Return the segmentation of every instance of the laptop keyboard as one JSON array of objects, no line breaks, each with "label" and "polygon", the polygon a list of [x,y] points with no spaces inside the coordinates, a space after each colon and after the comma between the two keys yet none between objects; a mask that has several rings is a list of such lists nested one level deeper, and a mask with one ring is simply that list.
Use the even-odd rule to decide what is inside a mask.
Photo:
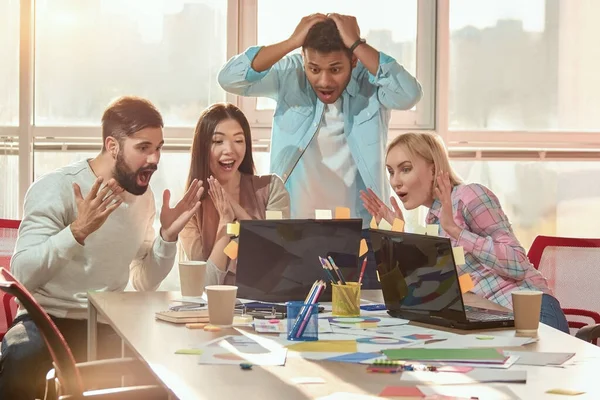
[{"label": "laptop keyboard", "polygon": [[505,320],[509,320],[513,319],[513,316],[509,314],[505,314],[489,313],[477,311],[470,310],[465,312],[468,320],[481,321],[492,321]]}]

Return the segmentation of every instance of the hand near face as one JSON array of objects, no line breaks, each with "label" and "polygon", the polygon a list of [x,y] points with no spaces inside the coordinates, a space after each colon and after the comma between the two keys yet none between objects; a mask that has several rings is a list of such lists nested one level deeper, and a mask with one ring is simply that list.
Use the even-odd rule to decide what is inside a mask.
[{"label": "hand near face", "polygon": [[77,217],[71,224],[70,228],[74,237],[79,243],[83,245],[87,237],[101,227],[107,219],[110,214],[120,206],[122,199],[119,195],[123,192],[123,188],[118,185],[114,179],[110,179],[106,185],[101,189],[100,188],[104,178],[98,177],[94,183],[90,191],[85,198],[82,195],[81,190],[78,184],[73,183],[73,187],[77,209]]},{"label": "hand near face", "polygon": [[402,220],[404,220],[402,212],[394,196],[390,197],[391,204],[394,210],[391,210],[371,189],[367,189],[367,191],[361,191],[360,196],[364,206],[367,210],[375,219],[378,225],[383,218],[392,225],[395,218]]},{"label": "hand near face", "polygon": [[295,48],[301,47],[304,42],[308,32],[313,25],[318,22],[323,21],[327,19],[326,15],[320,13],[316,13],[303,17],[292,34],[289,40],[294,44]]},{"label": "hand near face", "polygon": [[177,240],[178,235],[193,215],[197,212],[200,205],[200,198],[203,192],[202,182],[195,179],[190,186],[182,198],[173,209],[169,206],[171,193],[168,189],[163,192],[163,203],[160,215],[161,229],[160,234],[164,241],[173,242]]},{"label": "hand near face", "polygon": [[230,223],[235,219],[235,215],[231,204],[227,195],[225,191],[218,181],[218,180],[211,176],[208,180],[209,184],[209,194],[217,211],[219,214],[221,224],[225,224]]},{"label": "hand near face", "polygon": [[344,44],[349,49],[356,41],[360,39],[360,29],[357,22],[356,18],[353,16],[344,15],[333,13],[327,16],[332,19],[335,23],[340,33],[341,38]]},{"label": "hand near face", "polygon": [[440,224],[443,230],[455,239],[457,239],[462,229],[455,223],[453,216],[453,209],[451,196],[452,188],[450,181],[449,173],[441,171],[440,172],[436,179],[437,184],[434,188],[434,194],[441,204],[441,208],[439,218]]}]

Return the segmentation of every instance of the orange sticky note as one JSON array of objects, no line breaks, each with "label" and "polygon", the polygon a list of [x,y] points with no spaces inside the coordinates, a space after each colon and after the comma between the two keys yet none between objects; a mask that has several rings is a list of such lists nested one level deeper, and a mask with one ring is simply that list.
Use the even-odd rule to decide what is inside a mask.
[{"label": "orange sticky note", "polygon": [[359,256],[360,257],[367,253],[368,249],[368,247],[365,239],[361,239],[360,243]]},{"label": "orange sticky note", "polygon": [[457,246],[452,249],[455,262],[456,265],[465,265],[466,263],[465,259],[464,250],[462,246]]},{"label": "orange sticky note", "polygon": [[335,219],[350,219],[350,209],[347,207],[336,207],[335,210]]},{"label": "orange sticky note", "polygon": [[459,275],[458,281],[459,279],[459,285],[461,289],[461,293],[465,293],[469,291],[474,288],[474,284],[469,274],[464,274],[460,276]]},{"label": "orange sticky note", "polygon": [[375,221],[375,217],[371,218],[371,223],[369,224],[369,228],[373,229],[377,229],[377,221]]},{"label": "orange sticky note", "polygon": [[224,253],[231,259],[236,259],[238,255],[238,243],[232,239],[224,249]]},{"label": "orange sticky note", "polygon": [[403,232],[405,224],[403,220],[396,218],[395,218],[392,225],[392,229],[391,230],[395,232]]}]

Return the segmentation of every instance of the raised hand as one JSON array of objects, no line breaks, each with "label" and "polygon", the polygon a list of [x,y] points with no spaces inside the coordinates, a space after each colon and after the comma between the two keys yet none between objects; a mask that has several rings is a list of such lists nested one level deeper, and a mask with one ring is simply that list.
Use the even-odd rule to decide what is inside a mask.
[{"label": "raised hand", "polygon": [[231,223],[235,218],[235,214],[233,208],[225,191],[218,181],[218,180],[211,176],[208,180],[209,184],[209,194],[219,214],[220,218],[220,223],[223,224]]},{"label": "raised hand", "polygon": [[367,189],[367,191],[360,191],[360,196],[364,206],[367,210],[375,219],[378,225],[383,218],[392,225],[395,218],[402,220],[404,220],[402,212],[395,197],[391,196],[390,200],[393,210],[388,207],[371,189]]},{"label": "raised hand", "polygon": [[440,171],[440,174],[436,177],[437,184],[434,188],[434,194],[441,204],[441,208],[439,216],[439,221],[443,230],[455,239],[457,239],[462,229],[455,223],[453,216],[453,208],[451,196],[452,188],[450,181],[449,173],[447,172]]},{"label": "raised hand", "polygon": [[83,245],[87,237],[101,227],[107,219],[110,214],[119,207],[122,202],[121,194],[123,190],[114,179],[110,179],[106,185],[100,189],[104,178],[98,177],[94,183],[90,191],[84,198],[82,195],[80,186],[76,183],[72,183],[77,209],[77,218],[71,223],[70,228],[74,237],[79,243]]},{"label": "raised hand", "polygon": [[177,240],[178,235],[192,217],[197,211],[201,204],[200,199],[204,189],[201,181],[194,179],[182,199],[178,202],[174,208],[170,208],[170,192],[168,189],[163,192],[163,202],[160,215],[161,228],[160,233],[164,241],[173,242]]},{"label": "raised hand", "polygon": [[313,25],[318,22],[326,20],[327,16],[320,13],[316,13],[303,17],[290,37],[289,41],[293,43],[295,48],[301,47],[304,42],[308,32]]},{"label": "raised hand", "polygon": [[346,47],[349,48],[358,40],[360,39],[360,29],[357,22],[356,18],[353,16],[343,15],[335,13],[328,14],[328,16],[335,22],[343,42]]}]

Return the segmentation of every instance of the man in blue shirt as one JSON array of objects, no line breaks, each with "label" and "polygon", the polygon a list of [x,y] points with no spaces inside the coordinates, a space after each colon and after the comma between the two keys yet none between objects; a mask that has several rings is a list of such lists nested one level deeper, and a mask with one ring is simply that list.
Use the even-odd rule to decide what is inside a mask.
[{"label": "man in blue shirt", "polygon": [[[353,217],[362,218],[365,238],[371,217],[360,201],[360,192],[370,188],[381,198],[389,198],[389,186],[385,174],[384,163],[388,126],[392,109],[406,110],[412,108],[421,98],[422,90],[418,81],[390,56],[376,50],[360,38],[360,31],[355,17],[336,14],[313,14],[303,18],[289,39],[269,46],[254,46],[229,60],[220,72],[218,79],[224,90],[241,96],[260,96],[274,99],[277,103],[274,113],[271,144],[271,171],[282,177],[290,194],[292,218],[315,218],[315,209],[334,209],[339,206],[349,207]],[[363,280],[363,287],[376,287],[374,257],[370,251],[367,271]],[[302,46],[302,54],[287,54]]]}]

